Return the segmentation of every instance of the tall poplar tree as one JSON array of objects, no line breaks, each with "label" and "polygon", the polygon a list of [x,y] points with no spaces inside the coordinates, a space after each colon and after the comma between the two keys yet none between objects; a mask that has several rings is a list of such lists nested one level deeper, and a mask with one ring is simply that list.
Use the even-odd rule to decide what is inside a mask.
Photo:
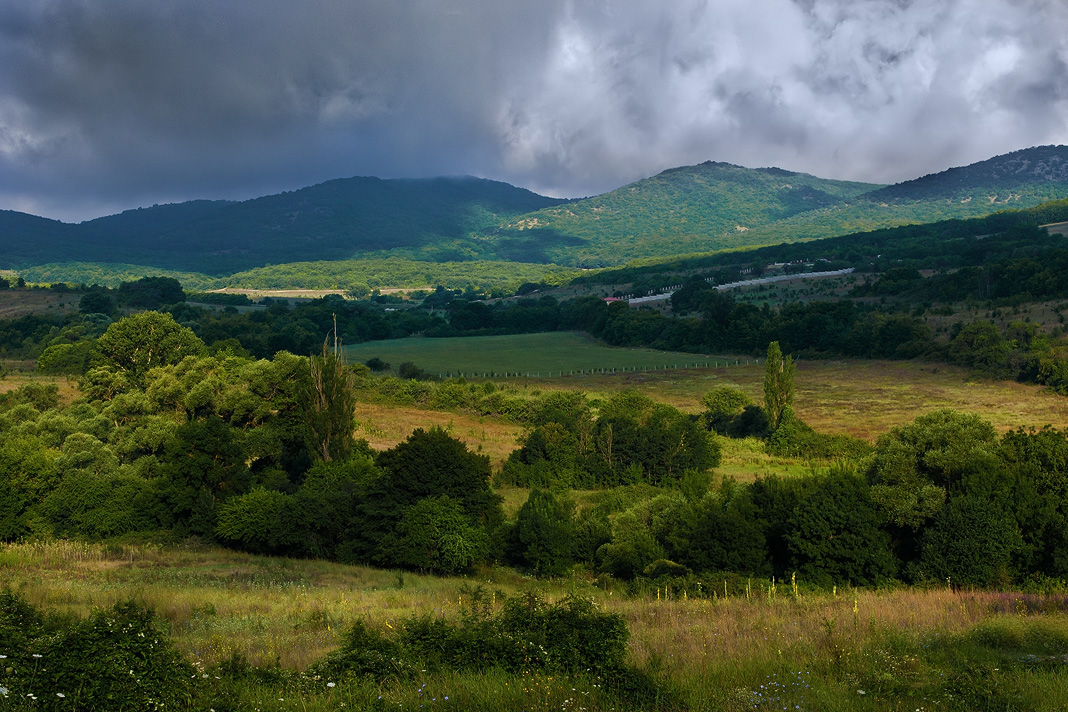
[{"label": "tall poplar tree", "polygon": [[324,342],[322,356],[309,356],[309,379],[304,390],[304,408],[310,448],[321,460],[328,462],[337,459],[344,459],[349,453],[354,442],[355,418],[354,412],[356,400],[353,372],[346,362],[339,347],[335,322],[333,350]]},{"label": "tall poplar tree", "polygon": [[769,427],[773,431],[779,426],[786,410],[793,402],[795,364],[790,356],[783,357],[778,341],[774,341],[769,344],[767,353],[764,384],[764,407],[769,423]]}]

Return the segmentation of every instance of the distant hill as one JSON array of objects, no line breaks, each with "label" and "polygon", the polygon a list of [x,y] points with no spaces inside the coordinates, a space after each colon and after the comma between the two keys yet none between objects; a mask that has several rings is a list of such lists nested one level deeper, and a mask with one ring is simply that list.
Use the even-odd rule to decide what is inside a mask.
[{"label": "distant hill", "polygon": [[525,233],[553,235],[563,245],[549,249],[548,253],[557,263],[596,266],[618,264],[631,259],[754,245],[753,231],[800,215],[841,205],[881,185],[830,180],[776,168],[751,169],[725,163],[707,162],[698,165],[671,169],[599,196],[547,208],[515,219],[503,227],[500,234],[514,236]]},{"label": "distant hill", "polygon": [[862,197],[874,201],[901,202],[946,199],[966,200],[970,198],[994,204],[1007,204],[1025,199],[1023,194],[1031,194],[1043,186],[1062,190],[1068,183],[1068,146],[1041,146],[1016,151],[963,167],[952,168],[870,192]]},{"label": "distant hill", "polygon": [[360,177],[330,181],[303,189],[241,202],[199,201],[137,209],[72,226],[8,211],[0,212],[0,265],[14,267],[62,261],[120,262],[218,274],[225,274],[266,265],[315,259],[343,260],[362,252],[433,245],[440,260],[473,257],[448,247],[473,233],[494,228],[502,219],[565,202],[500,182],[468,177],[413,180],[386,180]]},{"label": "distant hill", "polygon": [[571,201],[545,197],[504,183],[471,177],[410,180],[355,178],[336,180],[294,191],[241,202],[197,201],[139,209],[75,225],[0,210],[0,268],[76,262],[118,263],[217,275],[294,262],[396,257],[429,262],[498,261],[552,264],[583,268],[619,265],[633,260],[809,240],[897,226],[987,215],[1001,210],[1025,208],[1068,197],[1068,146],[1043,146],[1019,151],[891,186],[831,180],[776,168],[747,168],[716,161],[671,169],[599,196]]},{"label": "distant hill", "polygon": [[597,197],[545,209],[518,218],[505,226],[512,231],[545,231],[561,246],[548,249],[548,256],[558,263],[585,267],[618,265],[629,260],[809,240],[895,226],[983,216],[1002,210],[1026,208],[1068,197],[1068,146],[1045,146],[1021,150],[978,163],[890,186],[834,181],[777,169],[750,169],[717,162],[673,169]]}]

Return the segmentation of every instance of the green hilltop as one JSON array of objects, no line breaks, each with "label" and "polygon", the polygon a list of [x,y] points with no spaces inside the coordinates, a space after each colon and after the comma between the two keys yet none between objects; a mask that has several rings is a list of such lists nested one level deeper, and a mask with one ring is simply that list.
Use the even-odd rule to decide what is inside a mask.
[{"label": "green hilltop", "polygon": [[509,230],[545,231],[561,238],[580,238],[582,244],[551,249],[549,253],[556,263],[588,267],[618,265],[631,260],[810,240],[903,225],[982,216],[1008,209],[1021,209],[1068,197],[1068,146],[1045,146],[1018,151],[965,167],[952,169],[892,186],[827,180],[774,168],[750,169],[723,163],[709,163],[673,169],[597,197],[546,208],[508,223]]}]

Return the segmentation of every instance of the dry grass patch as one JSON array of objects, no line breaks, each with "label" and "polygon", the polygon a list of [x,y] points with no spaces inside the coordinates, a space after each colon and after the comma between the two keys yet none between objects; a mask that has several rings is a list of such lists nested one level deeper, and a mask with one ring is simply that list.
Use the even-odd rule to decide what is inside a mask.
[{"label": "dry grass patch", "polygon": [[[992,422],[999,431],[1050,424],[1058,428],[1068,427],[1068,399],[1035,385],[979,379],[963,369],[952,366],[911,361],[828,360],[799,362],[797,371],[794,407],[800,417],[820,432],[846,434],[872,441],[890,428],[907,423],[926,413],[943,407],[972,412]],[[554,379],[540,387],[581,389],[597,397],[608,397],[622,389],[633,388],[690,413],[701,412],[700,398],[715,387],[726,385],[741,388],[758,404],[763,400],[763,364],[743,364],[731,367]]]},{"label": "dry grass patch", "polygon": [[64,376],[46,376],[21,372],[9,373],[0,380],[0,395],[17,389],[30,382],[53,384],[57,385],[60,403],[67,406],[81,395],[76,382]]},{"label": "dry grass patch", "polygon": [[417,428],[441,427],[454,437],[464,442],[471,450],[489,456],[492,466],[497,469],[517,446],[517,438],[525,431],[523,427],[489,418],[441,411],[426,410],[413,406],[397,406],[366,403],[358,403],[354,414],[358,422],[355,436],[367,439],[373,448],[380,450],[388,449],[403,441]]},{"label": "dry grass patch", "polygon": [[11,290],[0,290],[0,319],[11,319],[33,314],[49,314],[64,315],[77,311],[82,292],[55,292],[51,290],[25,289],[13,289]]}]

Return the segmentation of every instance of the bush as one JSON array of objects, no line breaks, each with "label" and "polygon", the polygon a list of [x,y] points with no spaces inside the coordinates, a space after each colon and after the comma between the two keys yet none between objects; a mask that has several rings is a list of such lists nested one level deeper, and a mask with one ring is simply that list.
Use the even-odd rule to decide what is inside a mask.
[{"label": "bush", "polygon": [[390,370],[390,364],[378,357],[373,357],[364,363],[372,372],[380,372]]},{"label": "bush", "polygon": [[398,375],[401,379],[410,380],[418,380],[422,381],[435,380],[435,376],[419,367],[412,362],[408,361],[400,364],[398,367]]},{"label": "bush", "polygon": [[534,488],[517,514],[516,524],[512,531],[512,547],[514,560],[539,575],[561,575],[567,572],[573,562],[574,534],[570,508],[561,503],[552,493]]},{"label": "bush", "polygon": [[[34,638],[40,616],[23,615],[23,619],[33,624],[31,638],[22,649],[15,648],[5,661],[12,671],[0,679],[15,697],[36,696],[36,710],[96,709],[137,712],[154,709],[178,709],[188,705],[194,671],[158,629],[153,611],[129,601],[92,614],[88,619],[65,626],[53,634]],[[8,599],[0,614],[4,619],[24,607],[15,605]]]},{"label": "bush", "polygon": [[1010,514],[1001,510],[988,499],[970,495],[950,499],[923,535],[919,578],[937,581],[949,579],[955,584],[967,586],[1005,586],[1012,580],[1009,565],[1013,555],[1023,542]]},{"label": "bush", "polygon": [[720,434],[726,434],[727,429],[733,419],[737,416],[748,406],[753,406],[752,401],[747,394],[739,389],[728,386],[721,386],[711,391],[704,396],[701,401],[705,408],[702,418],[706,427]]},{"label": "bush", "polygon": [[488,537],[485,529],[474,525],[464,511],[460,501],[446,496],[424,498],[404,511],[393,536],[388,536],[379,547],[383,557],[398,565],[443,574],[456,574],[471,568],[474,564],[488,557]]},{"label": "bush", "polygon": [[869,455],[873,449],[869,444],[862,440],[844,435],[830,435],[817,432],[794,415],[791,409],[787,409],[778,428],[771,434],[767,446],[767,453],[774,455],[820,459],[829,459],[844,458],[856,460]]},{"label": "bush", "polygon": [[391,639],[359,620],[346,633],[340,648],[315,667],[318,672],[371,676],[380,680],[429,669],[478,670],[497,668],[513,673],[544,671],[576,673],[625,670],[624,663],[629,633],[621,615],[600,612],[590,600],[569,596],[554,604],[548,604],[533,592],[506,601],[500,614],[491,615],[487,607],[465,613],[459,624],[425,615],[406,620],[397,639]]},{"label": "bush", "polygon": [[409,670],[410,666],[405,662],[401,645],[397,642],[388,638],[380,631],[373,629],[363,620],[357,620],[347,630],[338,649],[330,654],[312,669],[318,672],[337,675],[370,676],[380,680],[397,676]]}]

